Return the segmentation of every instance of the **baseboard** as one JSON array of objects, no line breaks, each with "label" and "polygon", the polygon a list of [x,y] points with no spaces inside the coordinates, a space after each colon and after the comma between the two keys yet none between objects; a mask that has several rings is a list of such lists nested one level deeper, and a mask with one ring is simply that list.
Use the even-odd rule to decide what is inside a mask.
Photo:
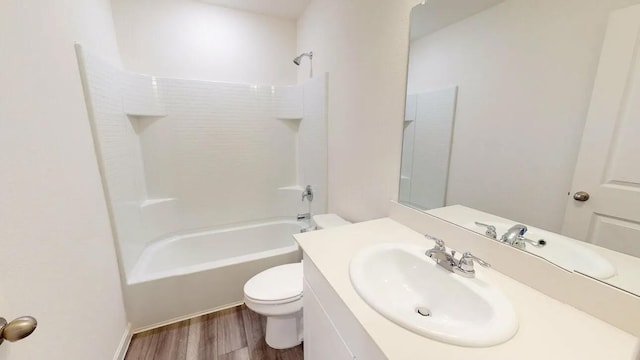
[{"label": "baseboard", "polygon": [[116,360],[124,360],[127,351],[132,338],[133,333],[132,333],[130,324],[128,324],[124,331],[123,335],[120,342],[113,359]]},{"label": "baseboard", "polygon": [[168,325],[185,320],[211,313],[227,309],[238,306],[244,304],[244,301],[241,301],[227,304],[217,307],[211,308],[206,310],[193,313],[182,316],[177,317],[164,321],[150,325],[139,328],[134,329],[132,333],[134,334],[143,332]]}]

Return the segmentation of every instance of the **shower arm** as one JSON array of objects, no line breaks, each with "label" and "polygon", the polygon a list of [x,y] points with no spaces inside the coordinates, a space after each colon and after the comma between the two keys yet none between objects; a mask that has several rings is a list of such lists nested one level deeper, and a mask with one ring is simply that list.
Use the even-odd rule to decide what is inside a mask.
[{"label": "shower arm", "polygon": [[302,58],[305,57],[309,57],[310,61],[310,78],[314,77],[313,76],[313,51],[311,51],[307,53],[303,53],[296,57],[293,61],[296,66],[300,66]]}]

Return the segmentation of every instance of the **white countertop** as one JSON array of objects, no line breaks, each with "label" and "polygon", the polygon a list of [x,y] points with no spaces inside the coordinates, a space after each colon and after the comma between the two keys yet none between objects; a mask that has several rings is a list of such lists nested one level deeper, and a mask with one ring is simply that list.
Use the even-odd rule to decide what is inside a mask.
[{"label": "white countertop", "polygon": [[390,360],[445,359],[525,360],[529,359],[634,360],[636,339],[631,335],[572,307],[557,301],[494,270],[481,268],[475,270],[483,275],[484,279],[501,289],[514,305],[519,318],[520,327],[515,337],[503,344],[487,348],[468,348],[442,343],[413,333],[389,321],[366,304],[355,291],[351,284],[349,276],[349,264],[353,255],[370,245],[389,242],[400,242],[418,244],[428,247],[429,243],[422,235],[399,223],[388,218],[296,235],[296,239],[307,256],[316,266],[380,349]]}]

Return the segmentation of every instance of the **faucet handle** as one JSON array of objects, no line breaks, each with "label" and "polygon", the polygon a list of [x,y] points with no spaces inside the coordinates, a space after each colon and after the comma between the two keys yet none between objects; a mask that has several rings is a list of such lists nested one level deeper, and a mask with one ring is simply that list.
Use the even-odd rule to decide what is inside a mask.
[{"label": "faucet handle", "polygon": [[473,269],[474,261],[474,259],[477,263],[486,268],[490,267],[491,265],[485,261],[481,259],[469,252],[465,252],[459,262],[461,268],[465,270],[471,270]]},{"label": "faucet handle", "polygon": [[427,234],[425,234],[425,238],[426,238],[435,242],[436,244],[435,248],[442,250],[445,250],[445,243],[444,241],[440,239]]},{"label": "faucet handle", "polygon": [[311,185],[306,185],[306,186],[302,193],[302,201],[306,200],[305,199],[305,198],[309,200],[309,202],[312,202],[313,200],[313,195],[314,197],[313,191]]},{"label": "faucet handle", "polygon": [[497,231],[496,226],[483,223],[477,221],[474,223],[478,226],[484,227],[487,229],[485,233],[486,236],[491,238],[496,239],[497,237]]},{"label": "faucet handle", "polygon": [[479,258],[473,255],[469,252],[465,252],[462,257],[457,263],[457,266],[453,268],[454,272],[464,277],[471,278],[475,277],[476,272],[474,268],[474,260],[479,264],[484,267],[490,267],[490,264]]}]

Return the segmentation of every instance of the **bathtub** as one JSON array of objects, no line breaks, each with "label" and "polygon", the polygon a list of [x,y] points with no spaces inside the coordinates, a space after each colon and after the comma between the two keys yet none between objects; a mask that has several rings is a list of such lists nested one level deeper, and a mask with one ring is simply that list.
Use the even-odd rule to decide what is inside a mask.
[{"label": "bathtub", "polygon": [[147,246],[132,270],[124,290],[128,299],[127,310],[133,329],[140,330],[145,329],[241,303],[243,299],[243,286],[246,281],[259,272],[277,265],[300,261],[301,255],[293,235],[300,232],[303,224],[290,220],[273,220],[211,230],[177,234],[155,242]]}]

